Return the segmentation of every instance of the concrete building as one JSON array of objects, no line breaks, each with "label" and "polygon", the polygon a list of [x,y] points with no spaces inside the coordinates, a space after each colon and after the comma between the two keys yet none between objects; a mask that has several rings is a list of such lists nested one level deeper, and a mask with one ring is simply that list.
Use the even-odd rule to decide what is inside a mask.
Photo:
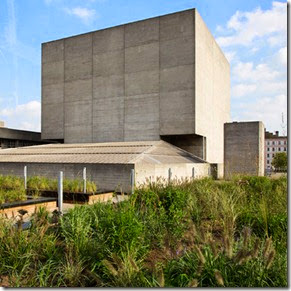
[{"label": "concrete building", "polygon": [[192,153],[210,163],[223,164],[224,143],[223,124],[230,121],[230,71],[229,64],[196,9],[184,11],[109,28],[45,43],[42,44],[42,138],[55,140],[67,143],[90,143],[138,141],[153,141],[164,140]]},{"label": "concrete building", "polygon": [[260,176],[264,175],[264,127],[263,123],[259,121],[253,122],[238,122],[226,123],[224,126],[224,174],[225,178],[229,178],[233,175],[238,174],[259,175]]},{"label": "concrete building", "polygon": [[286,152],[287,154],[287,136],[279,136],[279,132],[277,130],[274,135],[273,133],[266,131],[265,131],[265,169],[266,171],[272,169],[272,161],[274,157],[277,152]]},{"label": "concrete building", "polygon": [[6,128],[4,122],[0,120],[0,149],[11,148],[27,146],[43,144],[49,142],[43,141],[41,139],[41,133],[37,132],[21,130]]},{"label": "concrete building", "polygon": [[144,141],[140,142],[124,142],[102,143],[78,144],[55,144],[25,147],[14,149],[8,149],[0,151],[0,175],[12,175],[23,176],[23,170],[26,165],[28,176],[44,176],[57,179],[59,171],[64,171],[64,177],[69,179],[82,178],[83,168],[86,166],[87,178],[96,183],[99,190],[125,192],[129,193],[131,190],[131,170],[135,169],[135,183],[138,187],[149,179],[154,182],[158,177],[163,178],[168,181],[170,169],[172,179],[191,178],[198,178],[209,176],[211,171],[210,164],[181,149],[163,141],[153,141],[151,142]]}]

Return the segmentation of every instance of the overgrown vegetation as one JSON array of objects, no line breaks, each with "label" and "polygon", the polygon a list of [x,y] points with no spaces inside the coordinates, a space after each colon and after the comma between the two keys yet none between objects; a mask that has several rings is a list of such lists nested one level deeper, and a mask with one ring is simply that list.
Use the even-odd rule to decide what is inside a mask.
[{"label": "overgrown vegetation", "polygon": [[263,177],[238,177],[230,181],[214,181],[210,179],[191,181],[178,181],[165,186],[161,183],[150,183],[136,190],[129,200],[117,204],[99,203],[89,206],[77,206],[62,217],[55,214],[51,217],[43,210],[34,214],[31,227],[26,231],[14,226],[12,222],[2,218],[0,228],[0,272],[4,285],[16,287],[102,286],[107,287],[211,287],[219,286],[234,287],[287,287],[287,177],[276,180]]},{"label": "overgrown vegetation", "polygon": [[[24,183],[24,179],[16,176],[0,176],[0,204],[7,202],[12,202],[22,200],[26,200],[26,196]],[[39,196],[41,191],[49,190],[54,191],[58,191],[58,183],[57,179],[51,179],[44,177],[37,176],[33,176],[28,178],[27,185],[28,189],[32,190],[35,197]],[[79,179],[69,180],[71,179],[63,179],[63,191],[76,193],[83,192],[84,187],[83,180]],[[94,194],[97,190],[97,185],[93,182],[87,179],[86,184],[86,192]]]},{"label": "overgrown vegetation", "polygon": [[[58,187],[58,183],[57,179],[51,179],[44,177],[37,176],[33,176],[28,179],[27,188],[39,191],[44,190],[48,190],[57,191]],[[83,180],[79,179],[73,179],[75,180],[68,179],[64,179],[63,182],[63,191],[76,193],[77,192],[83,192],[84,188],[84,185]],[[97,187],[95,183],[91,181],[87,180],[86,183],[86,192],[89,193],[94,193],[97,191]]]}]

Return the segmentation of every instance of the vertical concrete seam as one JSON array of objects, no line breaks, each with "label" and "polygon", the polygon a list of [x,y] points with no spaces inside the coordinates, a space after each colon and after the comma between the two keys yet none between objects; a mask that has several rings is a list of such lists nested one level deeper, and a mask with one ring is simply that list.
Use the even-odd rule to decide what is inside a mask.
[{"label": "vertical concrete seam", "polygon": [[194,84],[194,88],[193,93],[194,97],[193,104],[194,108],[193,112],[194,116],[194,132],[196,135],[196,89],[197,91],[196,84],[196,64],[197,66],[196,59],[196,9],[194,9],[193,18],[193,31],[194,37],[193,35],[194,47],[194,64],[193,68],[194,72],[193,71],[194,81],[193,79]]},{"label": "vertical concrete seam", "polygon": [[124,92],[123,101],[123,141],[125,141],[125,110],[126,100],[126,96],[125,79],[125,73],[126,75],[125,68],[125,25],[123,25],[123,63],[123,88]]},{"label": "vertical concrete seam", "polygon": [[92,102],[91,107],[91,142],[93,142],[93,111],[94,113],[93,106],[93,72],[94,74],[93,70],[94,68],[93,61],[93,33],[91,33],[91,55],[92,59],[91,64],[92,68],[91,69],[91,99]]},{"label": "vertical concrete seam", "polygon": [[161,71],[160,56],[160,17],[158,17],[158,21],[159,31],[158,36],[159,52],[158,56],[159,58],[159,81],[158,79],[159,87],[158,85],[159,90],[158,95],[159,93],[159,104],[158,102],[159,110],[159,134],[161,140],[161,134],[160,136],[161,130],[161,118],[160,101],[161,103],[160,98],[160,91],[161,93],[160,86],[160,75]]},{"label": "vertical concrete seam", "polygon": [[66,61],[65,54],[65,38],[63,41],[63,79],[64,77],[63,84],[63,120],[62,124],[63,128],[63,137],[64,143],[66,143],[65,138],[65,93],[66,95],[65,88],[65,75],[66,77],[65,73],[66,71],[65,62]]},{"label": "vertical concrete seam", "polygon": [[[43,128],[43,105],[42,107],[43,103],[43,43],[41,46],[41,134],[42,136]],[[2,142],[1,140],[0,147],[1,149],[2,147]]]}]

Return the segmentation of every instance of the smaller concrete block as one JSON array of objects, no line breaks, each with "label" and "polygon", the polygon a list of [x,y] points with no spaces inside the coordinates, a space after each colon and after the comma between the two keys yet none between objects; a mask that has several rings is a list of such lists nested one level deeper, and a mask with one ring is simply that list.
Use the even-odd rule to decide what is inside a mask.
[{"label": "smaller concrete block", "polygon": [[66,144],[67,143],[91,143],[92,141],[92,126],[91,124],[89,125],[81,125],[69,126],[65,126],[64,139]]},{"label": "smaller concrete block", "polygon": [[125,73],[130,73],[149,70],[158,70],[159,68],[159,44],[160,43],[156,42],[154,43],[132,47],[125,49]]},{"label": "smaller concrete block", "polygon": [[186,38],[177,38],[160,42],[160,67],[163,68],[171,67],[176,66],[193,64],[194,62],[194,38],[192,37],[188,37]]},{"label": "smaller concrete block", "polygon": [[159,71],[157,70],[155,71],[143,71],[129,74],[125,74],[125,95],[128,96],[146,94],[154,93],[158,93],[159,91]]},{"label": "smaller concrete block", "polygon": [[63,109],[63,103],[55,103],[51,104],[46,104],[46,106],[42,107],[42,120],[45,120],[45,123],[42,122],[42,138],[45,139],[62,139],[63,137],[63,124],[64,120]]},{"label": "smaller concrete block", "polygon": [[58,40],[51,42],[42,44],[42,63],[54,62],[63,61],[64,59],[64,40]]},{"label": "smaller concrete block", "polygon": [[111,75],[113,76],[101,77],[94,77],[93,80],[93,99],[101,99],[109,97],[113,97],[122,96],[124,95],[124,75]]},{"label": "smaller concrete block", "polygon": [[140,45],[152,42],[155,42],[159,40],[159,19],[157,18],[153,18],[155,19],[150,19],[133,23],[127,24],[125,26],[125,46],[126,48]]},{"label": "smaller concrete block", "polygon": [[90,33],[88,34],[80,35],[65,39],[65,61],[70,60],[73,58],[83,58],[84,60],[88,60],[92,58],[92,34]]},{"label": "smaller concrete block", "polygon": [[186,91],[164,92],[160,93],[160,135],[183,134],[195,134],[195,119],[194,102],[194,90],[184,90]]},{"label": "smaller concrete block", "polygon": [[83,80],[77,80],[69,82],[65,82],[65,94],[64,101],[67,102],[79,101],[92,100],[92,79],[87,79]]},{"label": "smaller concrete block", "polygon": [[82,58],[75,58],[64,62],[66,63],[65,64],[65,81],[71,81],[81,79],[85,79],[92,78],[92,69],[93,71],[92,64],[92,59],[88,61],[89,60],[85,60]]},{"label": "smaller concrete block", "polygon": [[106,29],[94,32],[93,35],[93,54],[97,54],[107,52],[124,49],[124,26],[120,26],[114,28]]},{"label": "smaller concrete block", "polygon": [[58,84],[43,85],[42,88],[42,103],[45,104],[58,103],[63,102],[64,94],[64,84],[62,83],[56,83]]},{"label": "smaller concrete block", "polygon": [[70,127],[81,125],[85,125],[92,124],[92,101],[78,101],[74,102],[69,102],[65,103],[65,126],[72,126]]},{"label": "smaller concrete block", "polygon": [[60,62],[44,63],[42,66],[42,85],[48,85],[52,84],[61,83],[64,81],[64,62],[62,61],[58,61]]},{"label": "smaller concrete block", "polygon": [[194,65],[186,65],[184,66],[180,66],[168,68],[164,69],[160,71],[160,92],[178,91],[185,90],[193,89],[194,87]]},{"label": "smaller concrete block", "polygon": [[227,179],[235,175],[239,174],[256,175],[264,175],[264,126],[261,122],[252,122],[242,122],[224,123],[224,174]]},{"label": "smaller concrete block", "polygon": [[169,39],[171,39],[179,37],[186,37],[192,35],[193,37],[194,33],[194,9],[192,10],[186,11],[167,15],[163,16],[160,17],[160,39],[161,41]]},{"label": "smaller concrete block", "polygon": [[119,51],[115,51],[104,53],[98,54],[93,56],[93,75],[96,76],[103,76],[116,75],[123,74],[124,70],[124,51],[122,50],[117,50]]}]

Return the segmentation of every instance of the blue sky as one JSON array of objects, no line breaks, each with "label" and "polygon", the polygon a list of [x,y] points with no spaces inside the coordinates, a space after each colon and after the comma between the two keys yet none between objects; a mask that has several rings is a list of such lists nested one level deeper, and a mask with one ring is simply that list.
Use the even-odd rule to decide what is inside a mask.
[{"label": "blue sky", "polygon": [[41,43],[73,35],[143,19],[191,8],[197,8],[202,17],[224,52],[231,65],[231,120],[262,120],[269,131],[279,130],[282,134],[282,112],[286,125],[287,113],[287,2],[283,1],[251,0],[253,1],[239,0],[129,0],[125,1],[115,0],[0,0],[0,119],[5,121],[7,127],[31,130],[40,130],[41,86]]}]

